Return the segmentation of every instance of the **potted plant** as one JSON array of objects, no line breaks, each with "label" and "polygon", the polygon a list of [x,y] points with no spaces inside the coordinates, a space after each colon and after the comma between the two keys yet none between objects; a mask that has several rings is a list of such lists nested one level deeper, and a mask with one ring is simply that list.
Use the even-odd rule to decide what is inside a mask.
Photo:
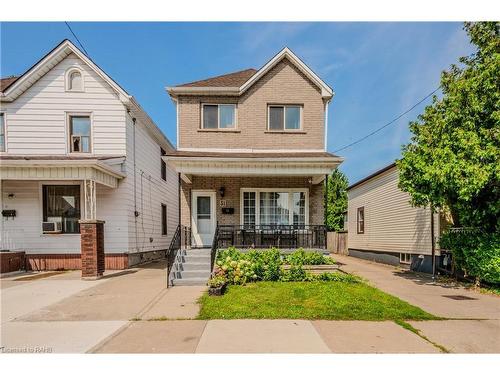
[{"label": "potted plant", "polygon": [[214,275],[208,282],[209,289],[208,291],[210,296],[220,296],[224,294],[226,288],[227,282],[225,277],[221,275]]}]

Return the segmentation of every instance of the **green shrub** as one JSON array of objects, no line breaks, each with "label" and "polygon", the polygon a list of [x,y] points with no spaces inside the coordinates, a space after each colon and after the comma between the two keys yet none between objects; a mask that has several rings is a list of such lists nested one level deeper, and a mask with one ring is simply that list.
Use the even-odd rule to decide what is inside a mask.
[{"label": "green shrub", "polygon": [[329,273],[325,272],[320,274],[316,275],[316,280],[321,281],[332,281],[341,282],[354,283],[358,283],[362,280],[360,278],[350,274],[347,274],[339,272],[331,272]]},{"label": "green shrub", "polygon": [[477,285],[482,281],[495,284],[500,284],[500,233],[487,233],[475,230],[467,230],[460,232],[447,232],[442,235],[440,241],[440,247],[451,251],[456,268],[461,270],[468,276],[475,278]]},{"label": "green shrub", "polygon": [[[307,265],[330,264],[334,263],[333,259],[325,256],[318,252],[306,252],[302,248],[286,256],[282,255],[277,248],[260,251],[252,249],[245,253],[238,251],[235,247],[231,247],[224,250],[219,251],[216,262],[216,269],[213,278],[222,279],[231,284],[242,285],[254,281],[313,281],[318,280],[318,277],[309,273],[304,270],[303,265]],[[283,270],[283,264],[288,264],[291,266],[288,271]],[[332,278],[333,281],[342,281],[337,278]],[[325,281],[329,281],[328,276],[324,276]]]},{"label": "green shrub", "polygon": [[220,287],[227,283],[226,277],[222,275],[214,275],[208,282],[208,286],[211,287],[215,288]]},{"label": "green shrub", "polygon": [[301,248],[292,253],[286,257],[285,262],[286,264],[295,265],[314,265],[331,264],[335,263],[333,259],[327,256],[325,256],[319,252],[307,252]]}]

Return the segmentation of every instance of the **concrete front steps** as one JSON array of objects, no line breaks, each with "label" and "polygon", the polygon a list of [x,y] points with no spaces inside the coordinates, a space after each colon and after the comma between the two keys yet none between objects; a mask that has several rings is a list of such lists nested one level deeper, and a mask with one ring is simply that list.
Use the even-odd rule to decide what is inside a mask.
[{"label": "concrete front steps", "polygon": [[172,277],[174,286],[187,285],[206,285],[211,273],[210,266],[210,248],[205,248],[203,249],[185,249],[179,250],[176,261],[173,266],[171,277]]}]

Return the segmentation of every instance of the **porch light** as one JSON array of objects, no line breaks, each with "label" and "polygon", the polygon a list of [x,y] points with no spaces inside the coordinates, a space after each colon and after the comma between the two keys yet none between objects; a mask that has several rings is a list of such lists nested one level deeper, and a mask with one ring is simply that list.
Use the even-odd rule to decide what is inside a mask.
[{"label": "porch light", "polygon": [[219,188],[219,192],[221,197],[224,197],[225,193],[225,187],[223,186]]}]

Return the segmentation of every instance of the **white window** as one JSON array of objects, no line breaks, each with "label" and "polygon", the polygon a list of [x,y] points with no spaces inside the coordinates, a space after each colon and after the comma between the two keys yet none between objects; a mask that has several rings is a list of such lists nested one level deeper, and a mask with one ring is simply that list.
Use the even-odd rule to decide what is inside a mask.
[{"label": "white window", "polygon": [[71,69],[66,75],[66,90],[69,91],[84,91],[82,72],[77,69]]},{"label": "white window", "polygon": [[411,254],[407,253],[400,253],[400,263],[405,264],[411,264]]},{"label": "white window", "polygon": [[236,104],[202,104],[202,129],[232,129],[236,128]]},{"label": "white window", "polygon": [[6,148],[5,143],[5,115],[4,113],[0,113],[0,152],[5,152]]},{"label": "white window", "polygon": [[308,225],[308,210],[307,189],[242,189],[241,198],[241,221],[244,226],[263,225]]},{"label": "white window", "polygon": [[302,106],[296,105],[268,105],[268,130],[273,131],[296,130],[300,130],[302,127]]},{"label": "white window", "polygon": [[90,116],[86,115],[70,115],[69,118],[70,149],[71,152],[76,153],[91,153],[91,125]]}]

